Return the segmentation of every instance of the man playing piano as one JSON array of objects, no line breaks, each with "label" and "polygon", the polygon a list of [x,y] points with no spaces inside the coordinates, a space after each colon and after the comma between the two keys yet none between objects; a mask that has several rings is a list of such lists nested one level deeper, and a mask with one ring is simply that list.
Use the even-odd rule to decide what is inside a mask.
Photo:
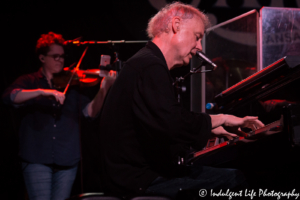
[{"label": "man playing piano", "polygon": [[205,31],[209,24],[207,17],[197,9],[191,6],[177,2],[166,6],[157,13],[149,22],[147,32],[152,41],[148,42],[146,46],[126,62],[104,105],[100,123],[101,130],[99,140],[101,151],[101,173],[106,192],[125,194],[141,194],[145,193],[165,195],[175,197],[179,189],[224,188],[236,188],[245,184],[245,178],[235,169],[218,169],[200,166],[185,167],[176,165],[177,157],[185,152],[187,147],[192,147],[199,150],[204,147],[211,135],[231,137],[235,137],[235,134],[227,132],[223,127],[230,127],[237,130],[241,127],[246,127],[254,129],[264,126],[257,118],[248,116],[243,118],[223,114],[215,115],[210,115],[203,113],[196,114],[182,108],[176,100],[169,70],[188,64],[193,55],[202,50],[201,41]]}]

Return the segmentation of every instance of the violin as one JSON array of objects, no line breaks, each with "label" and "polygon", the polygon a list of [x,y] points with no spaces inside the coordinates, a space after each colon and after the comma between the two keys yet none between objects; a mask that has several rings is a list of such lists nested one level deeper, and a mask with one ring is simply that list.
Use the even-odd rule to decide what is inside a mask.
[{"label": "violin", "polygon": [[75,68],[71,70],[71,67],[76,64],[75,63],[73,64],[69,67],[65,67],[62,71],[62,72],[55,74],[53,74],[53,85],[57,90],[65,88],[63,93],[66,94],[67,91],[70,85],[79,85],[82,87],[88,87],[93,86],[99,83],[102,78],[106,76],[106,73],[100,73],[104,71],[103,70],[97,69],[79,70],[79,67],[81,63],[83,58],[85,55],[88,48],[87,46]]},{"label": "violin", "polygon": [[[64,68],[64,69],[61,74],[60,72],[58,75],[54,75],[53,78],[53,84],[57,89],[62,88],[60,89],[64,88],[63,94],[64,93],[65,95],[70,85],[73,84],[87,83],[95,85],[96,84],[101,81],[97,79],[100,78],[99,74],[100,74],[100,70],[99,69],[99,73],[95,72],[95,70],[90,70],[89,72],[86,70],[79,70],[79,67],[85,55],[88,48],[87,46],[86,48],[81,56],[81,57],[75,68],[72,70],[68,70],[71,68]],[[98,75],[97,77],[95,76],[92,80],[90,77],[86,77],[87,74],[92,75]]]},{"label": "violin", "polygon": [[101,76],[100,69],[96,69],[78,70],[75,69],[71,70],[70,67],[65,67],[62,71],[62,72],[55,74],[53,74],[53,85],[55,89],[61,90],[69,86],[67,85],[78,85],[81,87],[89,87],[97,85],[101,80],[104,76]]}]

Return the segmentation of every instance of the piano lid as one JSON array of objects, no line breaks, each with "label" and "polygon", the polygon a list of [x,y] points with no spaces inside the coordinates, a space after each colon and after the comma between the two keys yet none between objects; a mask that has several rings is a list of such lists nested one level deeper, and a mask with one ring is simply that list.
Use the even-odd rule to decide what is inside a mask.
[{"label": "piano lid", "polygon": [[282,58],[260,71],[239,82],[231,87],[225,90],[216,96],[215,95],[215,100],[219,108],[223,108],[226,106],[234,106],[242,102],[248,101],[258,96],[277,89],[282,86],[300,77],[294,74],[300,70],[300,56],[287,56]]}]

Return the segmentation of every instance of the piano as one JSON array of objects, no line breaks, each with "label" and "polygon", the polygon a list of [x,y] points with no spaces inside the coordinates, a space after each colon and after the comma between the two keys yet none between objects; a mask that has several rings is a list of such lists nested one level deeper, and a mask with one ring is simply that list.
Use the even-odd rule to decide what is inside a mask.
[{"label": "piano", "polygon": [[236,138],[230,141],[226,141],[213,145],[208,144],[206,148],[200,151],[191,151],[186,157],[181,160],[187,165],[191,165],[195,162],[199,162],[203,165],[218,167],[233,168],[237,168],[244,172],[249,181],[250,187],[263,188],[275,188],[279,189],[300,186],[300,155],[299,151],[300,143],[300,56],[286,56],[258,72],[236,84],[215,96],[215,102],[218,113],[232,114],[240,117],[247,116],[258,116],[261,121],[267,125],[261,129],[247,133],[245,136]]}]

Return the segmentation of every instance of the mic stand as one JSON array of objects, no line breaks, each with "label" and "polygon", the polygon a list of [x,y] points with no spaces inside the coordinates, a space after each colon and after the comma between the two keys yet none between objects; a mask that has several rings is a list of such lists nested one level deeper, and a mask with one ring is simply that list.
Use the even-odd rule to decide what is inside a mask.
[{"label": "mic stand", "polygon": [[129,44],[136,43],[145,43],[149,42],[147,40],[131,41],[127,41],[123,40],[115,41],[110,40],[106,41],[80,41],[77,39],[73,39],[75,40],[71,40],[65,41],[65,44],[75,44],[78,46],[82,45],[99,44],[112,44],[114,51],[115,56],[115,60],[113,64],[112,65],[100,66],[99,67],[100,71],[101,69],[106,70],[113,70],[117,72],[117,76],[118,75],[122,67],[122,62],[119,58],[119,54],[118,49],[115,44],[120,44],[125,43]]},{"label": "mic stand", "polygon": [[117,77],[118,76],[121,70],[123,62],[122,64],[122,62],[119,58],[119,54],[116,50],[114,53],[115,55],[115,60],[113,64],[115,69],[117,73]]},{"label": "mic stand", "polygon": [[203,65],[204,62],[202,60],[201,63],[199,67],[195,68],[194,68],[188,73],[182,77],[176,77],[176,79],[174,83],[171,85],[175,86],[176,91],[177,95],[177,99],[178,103],[181,103],[181,94],[186,91],[186,87],[184,86],[183,85],[183,81],[189,76],[193,74],[199,73],[203,73],[208,72],[213,70],[202,70],[200,69]]},{"label": "mic stand", "polygon": [[122,62],[119,58],[119,54],[117,48],[115,44],[122,44],[142,43],[146,43],[149,41],[145,40],[130,41],[122,40],[116,40],[98,41],[94,40],[90,41],[80,41],[82,37],[79,37],[73,40],[68,40],[64,42],[65,45],[72,44],[74,44],[78,46],[83,45],[102,44],[112,44],[113,48],[114,47],[115,60],[113,64],[114,65],[100,66],[99,67],[101,71],[101,69],[108,70],[113,70],[117,72],[117,76],[118,75],[122,67]]},{"label": "mic stand", "polygon": [[101,65],[99,65],[99,69],[102,70],[106,70],[108,71],[112,70],[117,72],[117,76],[121,70],[122,66],[122,62],[119,58],[119,54],[116,50],[114,53],[115,55],[115,59],[112,65],[109,64],[105,66]]},{"label": "mic stand", "polygon": [[73,40],[68,40],[63,43],[66,44],[74,44],[78,46],[82,45],[95,44],[110,44],[115,45],[113,44],[129,43],[146,43],[149,41],[145,40],[129,41],[123,40],[119,40],[113,41],[115,40],[101,41],[97,41],[93,40],[89,41],[81,41],[79,40],[81,37],[79,39],[77,38]]},{"label": "mic stand", "polygon": [[116,71],[117,75],[118,76],[121,70],[123,62],[119,59],[119,49],[116,45],[115,46],[113,42],[112,45],[114,53],[114,58],[115,58],[112,64],[109,64],[105,66],[99,65],[99,69],[101,70],[105,70],[109,71],[111,70]]},{"label": "mic stand", "polygon": [[181,96],[182,92],[185,92],[186,91],[186,87],[184,86],[183,85],[184,78],[182,77],[176,77],[176,81],[173,83],[173,87],[174,85],[176,90],[177,95],[177,99],[178,103],[181,103]]}]

